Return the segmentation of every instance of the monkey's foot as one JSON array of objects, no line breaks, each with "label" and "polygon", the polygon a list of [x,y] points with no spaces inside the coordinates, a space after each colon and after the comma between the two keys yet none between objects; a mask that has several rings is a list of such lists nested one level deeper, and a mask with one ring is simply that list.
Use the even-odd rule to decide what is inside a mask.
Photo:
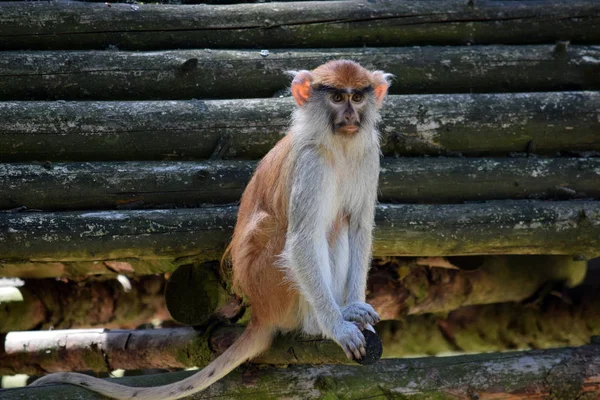
[{"label": "monkey's foot", "polygon": [[365,346],[366,350],[366,355],[359,359],[355,359],[356,362],[362,365],[372,365],[381,358],[382,354],[382,342],[377,334],[369,330],[366,329],[362,331],[365,338],[366,344]]},{"label": "monkey's foot", "polygon": [[359,324],[361,329],[365,329],[369,325],[374,325],[380,321],[380,318],[372,306],[364,302],[353,302],[347,306],[342,308],[341,312],[344,320],[349,321],[355,322]]},{"label": "monkey's foot", "polygon": [[343,349],[347,357],[351,360],[355,360],[363,358],[366,354],[366,343],[365,338],[356,324],[348,321],[342,321],[336,328],[333,333],[333,338]]}]

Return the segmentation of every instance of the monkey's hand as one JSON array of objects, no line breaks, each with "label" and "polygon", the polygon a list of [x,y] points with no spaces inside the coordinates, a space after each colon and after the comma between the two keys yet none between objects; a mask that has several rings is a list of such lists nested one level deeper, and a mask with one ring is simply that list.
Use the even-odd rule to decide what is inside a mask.
[{"label": "monkey's hand", "polygon": [[362,359],[366,354],[366,341],[364,336],[355,323],[347,321],[343,321],[333,330],[333,338],[342,348],[349,359],[354,360]]},{"label": "monkey's hand", "polygon": [[380,320],[379,316],[373,308],[372,306],[364,302],[356,301],[342,308],[341,310],[344,320],[349,321],[355,322],[359,325],[361,329],[365,329],[369,325],[373,325],[377,324]]}]

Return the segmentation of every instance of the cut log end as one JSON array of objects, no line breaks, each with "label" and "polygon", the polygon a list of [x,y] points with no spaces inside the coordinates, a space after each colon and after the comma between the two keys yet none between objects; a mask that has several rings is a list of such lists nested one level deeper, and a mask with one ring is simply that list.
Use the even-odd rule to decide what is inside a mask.
[{"label": "cut log end", "polygon": [[371,365],[378,361],[381,357],[383,352],[383,346],[381,340],[377,334],[369,330],[361,330],[364,336],[366,341],[366,354],[363,358],[354,360],[358,363],[362,365]]},{"label": "cut log end", "polygon": [[[230,305],[230,296],[221,284],[217,270],[218,266],[215,262],[197,265],[193,264],[183,265],[173,272],[168,281],[165,293],[165,299],[167,308],[173,318],[180,323],[192,326],[204,324],[224,306]],[[222,316],[226,317],[236,312],[232,311]]]}]

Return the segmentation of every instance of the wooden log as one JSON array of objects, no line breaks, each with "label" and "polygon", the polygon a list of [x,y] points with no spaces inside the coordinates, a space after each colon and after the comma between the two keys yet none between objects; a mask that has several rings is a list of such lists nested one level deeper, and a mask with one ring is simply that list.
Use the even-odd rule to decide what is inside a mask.
[{"label": "wooden log", "polygon": [[[57,160],[168,160],[198,158],[253,159],[262,157],[285,133],[295,102],[290,98],[200,101],[82,102],[0,102],[0,161]],[[600,107],[600,92],[551,92],[547,93],[515,93],[388,96],[382,111],[382,151],[387,156],[410,156],[426,154],[503,155],[513,152],[553,155],[559,152],[578,151],[600,151],[599,123],[596,112]]]},{"label": "wooden log", "polygon": [[[4,339],[4,352],[0,366],[0,374],[23,373],[34,375],[52,371],[87,370],[108,372],[117,369],[133,370],[151,368],[181,368],[207,365],[217,355],[225,350],[244,331],[243,327],[232,326],[219,328],[214,332],[197,331],[190,327],[136,330],[87,329],[19,332],[10,332]],[[333,342],[317,338],[301,337],[291,334],[279,338],[269,351],[255,360],[255,362],[272,364],[291,363],[309,364],[314,363],[355,363],[346,358],[340,347]]]},{"label": "wooden log", "polygon": [[598,203],[590,202],[499,201],[479,204],[443,205],[436,206],[426,205],[379,205],[376,217],[376,226],[374,248],[374,254],[382,256],[419,256],[495,254],[578,254],[586,258],[598,254],[600,209]]},{"label": "wooden log", "polygon": [[[84,261],[115,260],[125,258],[144,259],[173,260],[189,256],[199,256],[199,261],[209,261],[219,259],[226,244],[230,237],[235,221],[237,208],[232,206],[195,209],[114,212],[110,211],[89,212],[5,214],[1,216],[0,250],[2,259],[28,259],[32,261]],[[18,247],[23,251],[20,255]]]},{"label": "wooden log", "polygon": [[[47,262],[117,261],[122,258],[151,259],[182,264],[186,263],[218,260],[230,237],[235,220],[236,206],[193,209],[42,213],[0,213],[0,276],[19,276],[19,269],[30,262],[38,263]],[[506,201],[477,204],[438,205],[402,205],[380,204],[377,209],[374,251],[375,256],[429,256],[495,254],[564,254],[590,258],[598,253],[598,241],[600,237],[600,202],[584,201],[550,202],[528,201]]]},{"label": "wooden log", "polygon": [[[256,166],[256,162],[230,161],[211,161],[207,162],[111,162],[35,164],[0,164],[0,186],[4,188],[0,197],[0,209],[13,209],[21,207],[42,210],[140,209],[147,208],[192,207],[210,203],[229,203],[238,201]],[[379,186],[379,200],[383,202],[406,203],[450,203],[479,200],[600,198],[600,158],[479,158],[473,159],[451,158],[409,158],[395,159],[387,158],[382,161]]]},{"label": "wooden log", "polygon": [[[191,270],[189,265],[178,268],[171,277],[163,299],[163,279],[159,277],[132,278],[132,290],[128,292],[115,280],[85,282],[59,281],[48,279],[26,280],[24,286],[18,288],[23,300],[3,304],[0,308],[0,332],[40,329],[63,329],[93,327],[122,328],[134,328],[155,318],[168,319],[164,306],[165,301],[171,317],[186,325],[199,325],[218,310],[218,316],[227,319],[236,319],[243,309],[240,301],[226,296],[210,265],[197,266]],[[492,256],[488,257],[452,257],[452,262],[461,265],[473,258],[480,259],[481,265],[476,271],[455,270],[422,266],[413,258],[376,259],[371,270],[367,290],[367,299],[384,320],[403,318],[407,315],[430,313],[447,313],[464,306],[514,301],[518,302],[535,295],[540,288],[565,283],[569,286],[577,285],[586,273],[586,262],[573,260],[570,256]],[[430,259],[419,259],[419,263],[428,264]]]},{"label": "wooden log", "polygon": [[[541,298],[539,305],[521,304],[516,302],[471,306],[457,309],[446,314],[409,316],[402,319],[381,322],[375,328],[383,340],[385,358],[431,355],[453,352],[478,352],[536,349],[588,344],[591,336],[600,334],[600,325],[594,323],[600,316],[600,299],[597,286],[582,286],[563,293],[563,297],[549,296]],[[82,329],[22,332],[12,332],[4,337],[4,353],[0,353],[0,375],[21,373],[35,375],[61,371],[82,371],[109,372],[115,369],[135,370],[139,369],[203,367],[229,347],[239,336],[244,328],[239,326],[221,326],[211,331],[195,330],[190,327],[137,330]],[[258,364],[353,364],[345,356],[337,344],[323,339],[289,334],[278,337],[271,349],[251,362]]]},{"label": "wooden log", "polygon": [[550,295],[529,299],[523,304],[512,302],[464,307],[450,312],[434,315],[415,315],[398,320],[388,320],[377,325],[377,330],[384,344],[384,357],[396,357],[432,355],[455,353],[492,352],[497,351],[539,349],[581,345],[589,342],[591,336],[597,335],[600,327],[597,323],[600,313],[597,290],[599,286],[581,286],[567,291],[558,291]]},{"label": "wooden log", "polygon": [[133,329],[156,318],[164,320],[170,318],[165,306],[162,293],[165,287],[165,278],[158,276],[147,276],[129,279],[130,288],[126,288],[116,280],[82,282],[82,283],[44,279],[27,280],[24,286],[18,288],[23,298],[22,301],[0,304],[0,332],[40,329],[66,329],[76,327],[91,327],[124,328]]},{"label": "wooden log", "polygon": [[136,275],[150,275],[171,272],[179,266],[188,262],[185,258],[181,260],[170,258],[145,258],[143,259],[130,257],[114,259],[83,261],[40,261],[22,260],[0,261],[0,276],[16,276],[26,279],[37,279],[63,277],[80,279],[91,276],[100,276],[111,277],[117,274]]},{"label": "wooden log", "polygon": [[242,315],[245,310],[241,300],[231,294],[226,290],[225,277],[221,277],[219,273],[219,263],[214,262],[196,265],[192,264],[183,265],[178,268],[170,275],[164,296],[167,309],[174,320],[185,325],[196,326],[207,323],[211,319],[217,317],[231,320]]},{"label": "wooden log", "polygon": [[[422,267],[417,266],[414,258],[393,258],[384,262],[376,259],[370,271],[367,289],[367,301],[376,309],[382,320],[398,320],[410,315],[432,313],[441,314],[448,313],[466,306],[510,302],[519,302],[536,295],[537,291],[544,287],[560,286],[573,287],[581,283],[586,275],[587,265],[586,261],[578,261],[569,256],[528,256],[519,255],[515,256],[489,256],[451,257],[450,261],[457,265],[468,264],[474,258],[479,267],[475,270],[468,270]],[[427,265],[432,262],[428,259],[419,259],[418,263]]]},{"label": "wooden log", "polygon": [[382,69],[397,76],[390,93],[432,93],[576,90],[595,90],[600,88],[600,76],[597,72],[600,51],[597,47],[573,45],[557,52],[553,45],[533,45],[527,46],[413,47],[306,50],[273,50],[266,58],[257,50],[180,50],[153,52],[91,51],[39,51],[6,52],[0,60],[0,100],[129,100],[267,97],[276,95],[289,86],[290,78],[285,72],[290,70],[311,69],[331,59],[350,58],[370,69]]},{"label": "wooden log", "polygon": [[410,2],[379,1],[374,3],[359,1],[303,2],[278,4],[275,8],[269,4],[246,4],[209,6],[203,5],[182,7],[177,5],[96,3],[68,2],[25,2],[5,3],[0,18],[0,50],[43,49],[104,49],[113,46],[120,49],[151,50],[170,48],[225,48],[248,47],[261,49],[279,47],[337,47],[358,46],[453,45],[496,43],[546,43],[558,40],[569,40],[579,43],[597,43],[600,39],[597,25],[600,21],[600,7],[593,0],[578,0],[567,3],[555,0],[498,2],[483,0],[469,6],[462,0],[430,1],[423,0]]},{"label": "wooden log", "polygon": [[[387,398],[409,395],[411,399],[457,399],[508,400],[518,398],[522,399],[541,400],[552,398],[564,400],[595,399],[600,388],[600,347],[596,344],[578,347],[526,352],[496,353],[464,356],[382,360],[369,367],[344,365],[332,366],[290,366],[286,368],[268,367],[264,368],[244,367],[238,369],[204,391],[185,398],[188,399],[245,398],[277,399],[282,398],[299,400],[348,397],[357,398],[367,398],[375,396]],[[77,398],[85,400],[92,399],[101,400],[101,396],[82,388],[68,385],[51,385],[47,386],[3,390],[1,394],[4,400],[24,400]],[[196,371],[175,372],[175,373],[114,379],[119,383],[134,386],[161,385],[177,381],[189,376]]]}]

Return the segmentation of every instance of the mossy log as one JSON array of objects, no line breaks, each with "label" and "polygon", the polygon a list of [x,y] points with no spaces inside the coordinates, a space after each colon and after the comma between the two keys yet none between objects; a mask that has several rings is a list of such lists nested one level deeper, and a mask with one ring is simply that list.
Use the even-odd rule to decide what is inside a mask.
[{"label": "mossy log", "polygon": [[[429,268],[435,258],[395,258],[374,260],[367,286],[367,301],[372,305],[383,320],[400,319],[410,314],[445,313],[470,305],[521,301],[537,294],[538,290],[558,286],[572,287],[581,283],[586,274],[587,266],[586,261],[575,260],[570,256],[474,256],[470,257],[452,257],[448,259],[456,266],[476,266],[476,270]],[[242,301],[234,297],[224,299],[211,277],[198,266],[190,270],[190,265],[179,269],[170,277],[169,284],[176,282],[177,289],[165,295],[168,309],[176,320],[187,325],[199,325],[217,312],[217,304],[227,304],[218,314],[227,318],[238,316]],[[212,291],[206,285],[216,286]]]},{"label": "mossy log", "polygon": [[[180,368],[206,365],[235,341],[244,330],[242,326],[220,327],[213,331],[198,331],[190,327],[131,330],[88,329],[19,332],[11,332],[4,337],[4,354],[0,353],[0,374],[26,373],[32,375],[37,375],[49,372],[70,370],[79,371],[90,370],[98,372],[109,372],[115,369],[134,370],[152,368]],[[268,352],[253,361],[270,364],[355,363],[347,359],[340,347],[335,342],[313,337],[302,337],[292,334],[279,337]]]},{"label": "mossy log", "polygon": [[290,78],[285,71],[301,69],[312,69],[328,60],[343,58],[353,59],[367,68],[384,70],[396,76],[390,93],[432,93],[576,90],[600,90],[600,76],[597,72],[600,58],[600,49],[594,46],[575,45],[564,48],[551,45],[505,46],[487,46],[411,47],[336,49],[274,50],[266,57],[257,50],[178,50],[155,52],[91,51],[38,51],[6,52],[0,60],[0,100],[130,100],[268,97],[276,95],[289,86]]},{"label": "mossy log", "polygon": [[[207,162],[109,162],[36,164],[0,164],[0,187],[4,188],[0,197],[0,209],[13,209],[21,207],[40,210],[72,210],[187,207],[199,206],[209,203],[230,203],[238,201],[256,166],[254,162],[232,161],[211,161]],[[379,186],[379,200],[383,202],[402,203],[433,203],[438,204],[480,200],[600,198],[600,158],[475,158],[471,159],[453,158],[387,158],[382,161]]]},{"label": "mossy log", "polygon": [[[600,390],[600,347],[594,344],[578,347],[526,352],[496,353],[464,356],[382,360],[369,367],[342,365],[271,367],[262,368],[244,367],[238,369],[204,391],[187,397],[187,399],[239,398],[252,399],[297,399],[370,398],[377,396],[384,398],[395,398],[408,396],[412,399],[486,399],[507,400],[525,397],[532,400],[560,399],[565,400],[594,400]],[[39,387],[12,389],[1,391],[4,400],[61,400],[66,398],[99,399],[103,398],[85,389],[68,385],[52,385]],[[119,383],[133,386],[160,385],[180,380],[191,375],[196,371],[187,371],[167,374],[116,379]]]},{"label": "mossy log", "polygon": [[165,304],[172,318],[185,325],[196,326],[203,324],[216,317],[232,320],[244,313],[244,307],[241,300],[229,293],[224,282],[225,278],[219,275],[219,262],[182,265],[170,275],[164,295]]},{"label": "mossy log", "polygon": [[[155,318],[168,319],[164,302],[173,318],[186,325],[198,325],[217,314],[222,318],[231,319],[237,318],[242,310],[241,301],[226,294],[214,270],[214,263],[193,266],[189,265],[179,267],[171,277],[163,299],[164,278],[158,276],[132,278],[126,286],[116,280],[79,282],[44,279],[27,280],[24,286],[16,288],[22,300],[0,304],[0,332],[39,329],[63,329],[84,327],[133,328]],[[481,263],[476,272],[424,267],[417,264],[415,258],[395,258],[391,260],[375,260],[368,284],[368,299],[383,319],[398,319],[410,314],[449,312],[463,306],[522,300],[533,295],[541,286],[568,282],[570,286],[577,284],[586,273],[586,261],[576,261],[568,256],[492,256],[452,258],[454,262],[459,264],[474,257]],[[420,259],[420,264],[427,264],[427,259]],[[439,282],[443,282],[443,291],[439,290]],[[115,270],[115,274],[128,272]]]},{"label": "mossy log", "polygon": [[[218,260],[230,238],[235,221],[237,208],[232,206],[193,209],[130,211],[69,212],[61,213],[5,213],[0,215],[0,259],[6,260],[55,261],[121,261],[128,258],[145,260],[152,259],[158,264],[157,272],[161,272],[165,260],[170,262],[184,258],[190,256],[197,256],[199,262]],[[130,272],[135,271],[135,264],[126,261],[121,267]],[[145,274],[155,272],[146,270]]]},{"label": "mossy log", "polygon": [[[81,212],[41,213],[0,213],[0,276],[20,276],[20,268],[31,271],[33,262],[40,269],[44,269],[44,262],[48,262],[52,270],[56,270],[55,263],[82,262],[117,262],[123,259],[154,260],[160,271],[144,270],[144,273],[156,273],[185,263],[218,260],[230,238],[235,221],[237,207],[232,206],[191,209]],[[497,202],[448,205],[402,205],[382,204],[377,207],[374,247],[374,256],[434,256],[490,254],[560,254],[591,258],[599,253],[600,227],[600,202],[588,201],[545,202],[541,201],[500,201]],[[135,263],[127,263],[127,269],[136,274]]]},{"label": "mossy log", "polygon": [[275,7],[269,4],[247,4],[212,6],[201,5],[189,6],[146,4],[92,4],[80,2],[25,2],[5,3],[0,18],[0,50],[43,49],[104,49],[113,46],[121,49],[148,50],[171,48],[236,48],[386,46],[419,45],[430,44],[447,45],[499,43],[546,43],[558,40],[569,40],[580,43],[596,43],[600,41],[600,32],[596,28],[600,21],[600,7],[593,0],[578,0],[567,3],[556,0],[532,2],[522,1],[506,3],[482,0],[470,6],[460,0],[450,0],[433,2],[424,0],[407,3],[388,1],[303,2],[279,4]]},{"label": "mossy log", "polygon": [[415,315],[398,320],[385,321],[377,325],[377,330],[384,344],[384,358],[425,355],[436,355],[467,352],[487,352],[512,350],[541,349],[569,346],[578,346],[589,342],[591,336],[597,335],[600,330],[600,305],[597,292],[599,286],[581,286],[568,291],[557,291],[550,295],[535,296],[521,304],[513,302],[484,305],[468,306],[446,313],[435,315]]},{"label": "mossy log", "polygon": [[50,279],[41,279],[27,280],[24,286],[18,288],[23,300],[0,304],[0,332],[40,329],[50,329],[80,327],[135,328],[156,318],[164,320],[169,318],[162,295],[166,283],[164,277],[154,276],[146,276],[128,279],[127,288],[116,280],[81,282],[73,282]]},{"label": "mossy log", "polygon": [[[292,98],[268,99],[172,101],[96,102],[0,102],[0,161],[57,160],[87,161],[98,160],[161,160],[221,158],[228,159],[256,159],[262,157],[286,132],[290,116],[296,106]],[[578,151],[600,151],[600,138],[597,111],[600,107],[600,92],[574,92],[419,95],[392,95],[387,97],[381,112],[382,152],[387,156],[443,155],[460,153],[467,156],[502,155],[513,152],[553,155],[559,152]]]},{"label": "mossy log", "polygon": [[59,277],[80,279],[93,276],[113,277],[118,274],[133,275],[150,275],[171,272],[181,265],[186,264],[187,259],[179,260],[172,258],[143,258],[130,257],[114,259],[83,261],[43,261],[21,260],[0,260],[0,277],[18,277],[26,279],[54,278]]},{"label": "mossy log", "polygon": [[[583,345],[589,342],[590,337],[600,333],[600,297],[597,286],[581,286],[556,296],[541,297],[538,304],[529,303],[521,304],[515,302],[464,307],[445,314],[414,315],[398,320],[383,321],[375,327],[383,341],[385,358],[446,354],[454,352],[482,352]],[[15,332],[10,333],[4,337],[4,354],[0,353],[0,375],[22,373],[33,375],[72,370],[106,372],[116,369],[134,370],[138,369],[203,367],[229,347],[239,336],[244,328],[239,326],[223,326],[210,330],[196,330],[190,327],[137,330],[112,330],[92,329]],[[345,356],[337,344],[323,339],[289,334],[278,337],[269,351],[251,362],[259,364],[353,364]]]},{"label": "mossy log", "polygon": [[[458,266],[477,267],[473,270],[469,270],[423,267],[415,263],[415,259],[407,258],[393,258],[384,262],[376,260],[370,272],[367,289],[367,300],[376,310],[383,320],[394,320],[401,319],[408,315],[432,313],[444,314],[466,306],[510,302],[519,302],[536,295],[538,291],[546,287],[572,287],[581,283],[586,275],[587,265],[586,261],[578,261],[569,256],[519,256],[488,256],[450,257],[448,260]],[[420,264],[428,265],[430,260],[426,258],[416,261]]]},{"label": "mossy log", "polygon": [[[156,277],[131,278],[131,292],[115,280],[80,282],[59,281],[48,279],[26,280],[25,285],[18,288],[24,300],[0,304],[0,332],[40,329],[63,329],[88,327],[133,328],[155,318],[168,319],[165,309],[165,301],[172,318],[188,325],[199,325],[215,315],[228,319],[237,319],[243,309],[240,300],[227,295],[214,271],[214,263],[194,266],[188,265],[180,267],[171,276],[163,299],[164,278]],[[586,261],[574,261],[570,256],[477,256],[473,257],[452,257],[451,261],[459,265],[477,262],[479,268],[473,271],[426,267],[417,264],[417,259],[409,258],[378,259],[374,261],[367,287],[367,299],[383,319],[400,319],[412,314],[446,313],[465,306],[523,300],[535,295],[542,288],[564,285],[573,286],[580,282],[586,271]],[[428,259],[419,259],[419,264],[428,264]]]}]

